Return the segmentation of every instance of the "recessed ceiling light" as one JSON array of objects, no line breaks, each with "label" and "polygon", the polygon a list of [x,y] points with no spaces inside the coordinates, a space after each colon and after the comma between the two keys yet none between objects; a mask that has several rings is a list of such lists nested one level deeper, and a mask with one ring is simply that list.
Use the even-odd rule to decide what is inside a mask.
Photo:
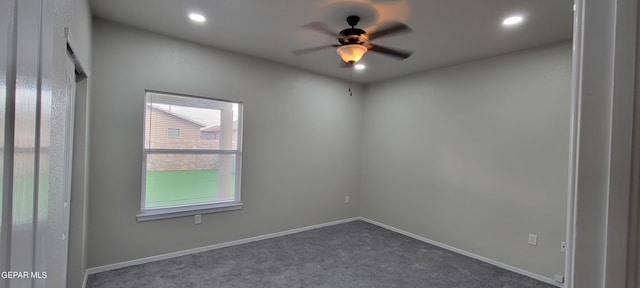
[{"label": "recessed ceiling light", "polygon": [[202,23],[206,22],[206,17],[200,14],[196,13],[191,13],[188,15],[191,20],[195,22]]},{"label": "recessed ceiling light", "polygon": [[367,67],[363,64],[358,64],[354,65],[354,68],[358,70],[362,70],[366,68]]},{"label": "recessed ceiling light", "polygon": [[505,18],[503,21],[503,25],[508,26],[518,24],[524,21],[524,17],[520,16],[512,16]]}]

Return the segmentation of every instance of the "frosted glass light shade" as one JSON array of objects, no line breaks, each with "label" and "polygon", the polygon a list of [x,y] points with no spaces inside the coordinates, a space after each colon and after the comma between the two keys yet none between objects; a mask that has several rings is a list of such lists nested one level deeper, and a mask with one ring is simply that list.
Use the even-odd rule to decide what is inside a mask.
[{"label": "frosted glass light shade", "polygon": [[337,48],[337,52],[340,56],[343,61],[349,63],[354,63],[359,61],[368,50],[365,46],[358,44],[351,44],[347,45],[344,45]]}]

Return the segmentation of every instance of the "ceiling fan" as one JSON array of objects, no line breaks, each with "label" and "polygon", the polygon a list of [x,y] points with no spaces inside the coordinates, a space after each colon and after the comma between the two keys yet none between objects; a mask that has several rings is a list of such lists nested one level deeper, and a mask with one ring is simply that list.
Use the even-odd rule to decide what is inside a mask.
[{"label": "ceiling fan", "polygon": [[339,44],[326,45],[317,47],[295,50],[291,51],[294,55],[300,55],[317,51],[328,48],[337,48],[337,52],[345,63],[352,65],[361,60],[365,53],[369,51],[380,53],[401,60],[408,58],[413,52],[390,48],[371,43],[369,42],[376,39],[397,34],[412,31],[408,25],[401,23],[392,23],[375,32],[369,33],[362,29],[354,27],[360,22],[360,16],[353,15],[346,18],[347,24],[352,27],[344,29],[337,34],[327,27],[324,23],[318,22],[313,22],[305,25],[302,27],[310,28],[330,36],[338,39]]}]

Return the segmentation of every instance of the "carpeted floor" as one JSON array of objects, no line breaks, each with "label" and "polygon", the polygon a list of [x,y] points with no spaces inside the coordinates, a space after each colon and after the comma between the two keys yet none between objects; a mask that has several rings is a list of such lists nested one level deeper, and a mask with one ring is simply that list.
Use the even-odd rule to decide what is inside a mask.
[{"label": "carpeted floor", "polygon": [[90,275],[86,288],[191,288],[218,287],[222,288],[317,287],[361,287],[372,288],[379,287],[482,288],[549,288],[553,286],[532,279],[425,243],[362,221],[355,221],[347,223],[210,251]]}]

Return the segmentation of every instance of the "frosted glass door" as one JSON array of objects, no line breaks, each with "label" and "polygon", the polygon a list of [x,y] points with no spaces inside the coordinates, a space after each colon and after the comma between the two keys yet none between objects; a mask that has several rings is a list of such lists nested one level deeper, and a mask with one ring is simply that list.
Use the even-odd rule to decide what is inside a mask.
[{"label": "frosted glass door", "polygon": [[0,209],[0,272],[20,273],[0,277],[0,288],[66,287],[66,277],[71,176],[71,170],[75,88],[75,68],[73,60],[66,59],[65,73],[66,82],[54,88],[54,72],[62,72],[54,68],[53,28],[51,2],[40,0],[1,0],[0,5],[0,181],[1,186]]},{"label": "frosted glass door", "polygon": [[[15,58],[15,74],[13,82],[14,90],[10,91],[8,97],[13,97],[14,123],[13,140],[12,179],[6,179],[12,182],[12,191],[3,191],[10,194],[11,204],[9,271],[34,271],[34,258],[35,224],[34,217],[36,213],[36,180],[37,176],[36,165],[37,120],[39,96],[38,74],[40,69],[39,56],[40,23],[40,1],[16,1],[15,24],[17,33],[14,37],[16,43]],[[32,279],[24,278],[9,279],[9,288],[32,287]]]},{"label": "frosted glass door", "polygon": [[[0,151],[4,151],[0,155],[0,192],[0,214],[1,218],[0,223],[0,271],[7,271],[9,261],[8,236],[9,238],[10,217],[8,205],[11,203],[8,200],[9,194],[3,192],[6,181],[5,176],[5,127],[7,110],[6,108],[7,94],[11,82],[9,82],[8,75],[13,75],[14,73],[10,68],[8,64],[8,56],[12,54],[9,48],[13,46],[13,40],[9,32],[13,22],[14,1],[0,1],[0,41],[5,40],[9,43],[0,46],[0,140]],[[8,281],[0,279],[0,287],[6,287]]]}]

